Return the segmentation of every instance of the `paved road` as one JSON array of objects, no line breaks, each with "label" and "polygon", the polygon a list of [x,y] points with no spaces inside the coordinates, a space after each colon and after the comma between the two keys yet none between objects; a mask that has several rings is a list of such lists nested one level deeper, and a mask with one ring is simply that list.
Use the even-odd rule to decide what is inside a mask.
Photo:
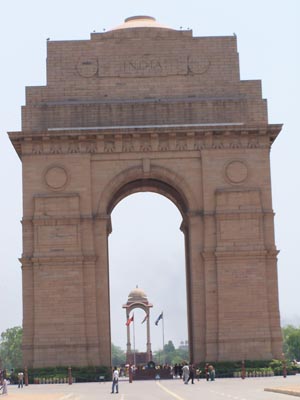
[{"label": "paved road", "polygon": [[194,384],[184,385],[182,381],[178,380],[154,381],[138,381],[131,384],[126,381],[119,383],[120,394],[111,394],[111,385],[109,382],[105,383],[100,383],[74,384],[71,386],[65,384],[55,385],[33,385],[19,389],[15,386],[9,387],[9,393],[6,400],[104,400],[108,399],[125,400],[193,400],[199,399],[208,400],[291,400],[295,398],[284,394],[263,391],[266,388],[291,387],[296,386],[300,387],[300,375],[284,379],[281,377],[259,378],[250,378],[243,380],[237,378],[225,379],[219,379],[214,382],[207,382],[202,380]]}]

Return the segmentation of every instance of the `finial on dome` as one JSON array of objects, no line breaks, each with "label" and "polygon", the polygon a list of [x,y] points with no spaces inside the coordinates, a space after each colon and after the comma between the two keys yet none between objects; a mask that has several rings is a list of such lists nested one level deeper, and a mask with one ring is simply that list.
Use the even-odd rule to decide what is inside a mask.
[{"label": "finial on dome", "polygon": [[154,17],[142,15],[137,15],[139,16],[132,16],[125,19],[123,24],[119,25],[111,30],[111,31],[124,29],[145,28],[154,28],[167,29],[171,30],[172,29],[162,24],[158,23]]},{"label": "finial on dome", "polygon": [[133,16],[129,17],[124,20],[125,23],[130,21],[137,20],[150,20],[155,21],[157,20],[153,17],[144,15],[140,15],[136,16]]},{"label": "finial on dome", "polygon": [[148,307],[152,307],[152,304],[150,303],[149,302],[146,294],[143,289],[137,287],[139,286],[137,284],[135,288],[129,293],[127,303],[122,307],[126,308],[130,307],[133,305],[141,304]]}]

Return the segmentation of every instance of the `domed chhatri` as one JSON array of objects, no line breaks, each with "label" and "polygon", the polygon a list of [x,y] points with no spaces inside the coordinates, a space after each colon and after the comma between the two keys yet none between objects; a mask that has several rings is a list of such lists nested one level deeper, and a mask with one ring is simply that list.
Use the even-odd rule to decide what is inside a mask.
[{"label": "domed chhatri", "polygon": [[145,308],[154,306],[150,302],[149,304],[148,298],[145,292],[140,288],[138,286],[129,292],[127,303],[123,305],[123,308],[127,308],[127,309],[131,310],[137,307]]},{"label": "domed chhatri", "polygon": [[127,303],[137,302],[148,303],[148,299],[146,293],[140,288],[137,287],[131,291],[128,296],[128,301]]},{"label": "domed chhatri", "polygon": [[126,18],[123,24],[117,26],[117,27],[110,29],[111,31],[113,30],[117,30],[133,28],[156,28],[174,30],[163,24],[158,23],[154,17],[148,16],[140,15],[142,16],[134,16]]}]

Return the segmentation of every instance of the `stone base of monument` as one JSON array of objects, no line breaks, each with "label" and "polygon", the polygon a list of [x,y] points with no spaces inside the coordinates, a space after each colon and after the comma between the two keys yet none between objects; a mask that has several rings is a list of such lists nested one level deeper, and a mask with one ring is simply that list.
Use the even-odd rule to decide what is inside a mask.
[{"label": "stone base of monument", "polygon": [[157,380],[164,379],[162,380],[169,379],[173,379],[173,376],[170,368],[164,368],[160,369],[154,368],[148,368],[142,369],[144,368],[139,368],[137,369],[136,369],[133,376],[133,380]]}]

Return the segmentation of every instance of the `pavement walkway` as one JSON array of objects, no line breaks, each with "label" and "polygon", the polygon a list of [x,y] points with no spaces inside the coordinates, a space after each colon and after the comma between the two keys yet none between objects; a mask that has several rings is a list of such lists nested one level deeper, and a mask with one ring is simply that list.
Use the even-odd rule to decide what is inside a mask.
[{"label": "pavement walkway", "polygon": [[193,400],[197,399],[214,400],[285,400],[292,399],[294,395],[300,397],[300,375],[293,377],[288,377],[285,381],[282,377],[248,378],[244,380],[236,378],[230,378],[218,379],[214,382],[206,382],[205,380],[195,381],[195,385],[184,385],[181,380],[141,381],[135,381],[131,384],[126,381],[120,382],[119,387],[120,394],[110,394],[111,390],[111,382],[99,383],[77,383],[72,385],[62,384],[53,384],[31,385],[22,389],[18,389],[16,385],[8,386],[8,396],[0,396],[0,400],[35,400],[105,400],[109,399],[124,400]]},{"label": "pavement walkway", "polygon": [[65,397],[63,393],[58,394],[60,393],[55,394],[55,393],[50,394],[38,393],[40,394],[26,393],[21,392],[17,393],[11,393],[11,391],[6,395],[1,395],[0,399],[15,400],[64,400],[63,398]]},{"label": "pavement walkway", "polygon": [[290,395],[298,397],[300,397],[300,385],[295,385],[297,386],[287,386],[272,388],[265,388],[264,391],[278,393]]}]

